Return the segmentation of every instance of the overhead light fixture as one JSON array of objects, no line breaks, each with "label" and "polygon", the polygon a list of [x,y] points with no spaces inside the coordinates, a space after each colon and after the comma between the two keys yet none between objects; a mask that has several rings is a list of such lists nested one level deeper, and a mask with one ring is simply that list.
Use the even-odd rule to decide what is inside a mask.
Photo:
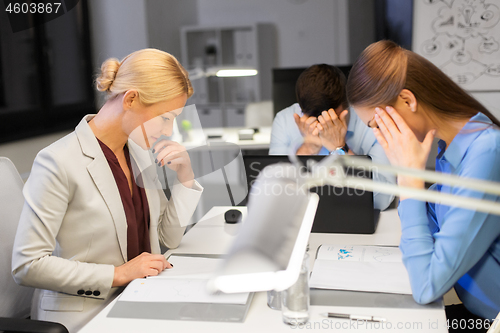
[{"label": "overhead light fixture", "polygon": [[258,74],[257,70],[253,68],[224,67],[210,67],[205,70],[198,68],[189,71],[189,78],[192,80],[196,80],[205,77],[215,76],[220,77],[241,77],[254,76]]},{"label": "overhead light fixture", "polygon": [[236,68],[232,69],[218,69],[215,75],[218,77],[238,77],[253,76],[257,75],[258,71],[254,69],[248,69]]}]

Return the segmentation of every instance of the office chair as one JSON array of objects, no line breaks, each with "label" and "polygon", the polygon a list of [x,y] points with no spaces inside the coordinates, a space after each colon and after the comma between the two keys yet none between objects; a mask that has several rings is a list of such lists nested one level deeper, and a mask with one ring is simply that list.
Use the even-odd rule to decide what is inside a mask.
[{"label": "office chair", "polygon": [[14,280],[11,274],[11,265],[13,244],[19,220],[24,202],[24,198],[22,192],[23,182],[13,163],[8,158],[0,157],[0,227],[2,231],[0,234],[0,300],[0,330],[6,333],[13,332],[67,333],[69,332],[64,326],[58,323],[49,322],[25,319],[29,316],[33,289],[17,285]]}]

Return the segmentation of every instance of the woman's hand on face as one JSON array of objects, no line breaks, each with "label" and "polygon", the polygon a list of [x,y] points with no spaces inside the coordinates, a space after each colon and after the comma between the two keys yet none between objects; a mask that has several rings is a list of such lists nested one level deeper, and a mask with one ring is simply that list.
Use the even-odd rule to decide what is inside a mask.
[{"label": "woman's hand on face", "polygon": [[162,254],[152,254],[145,252],[132,259],[121,266],[115,267],[114,276],[112,287],[125,286],[131,281],[138,278],[143,278],[149,276],[156,276],[165,269],[173,267],[165,258]]},{"label": "woman's hand on face", "polygon": [[428,132],[423,142],[419,141],[413,132],[394,108],[388,106],[385,110],[378,108],[375,109],[376,113],[375,117],[378,127],[373,129],[375,135],[378,141],[384,150],[389,160],[393,165],[420,169],[425,169],[426,164],[431,148],[435,132],[434,130]]},{"label": "woman's hand on face", "polygon": [[185,186],[189,188],[193,187],[194,177],[194,173],[192,169],[190,158],[184,146],[176,142],[167,140],[162,140],[157,142],[153,148],[153,153],[157,154],[155,162],[160,166],[166,166],[177,173],[178,180]]},{"label": "woman's hand on face", "polygon": [[[420,169],[425,169],[426,164],[431,148],[435,132],[433,129],[427,133],[423,142],[419,141],[403,119],[394,108],[389,106],[384,110],[377,107],[375,117],[378,127],[373,129],[375,135],[377,140],[384,150],[388,158],[392,165]],[[422,180],[406,176],[398,176],[398,184],[418,188],[424,188],[424,183]],[[401,201],[406,197],[400,197]]]}]

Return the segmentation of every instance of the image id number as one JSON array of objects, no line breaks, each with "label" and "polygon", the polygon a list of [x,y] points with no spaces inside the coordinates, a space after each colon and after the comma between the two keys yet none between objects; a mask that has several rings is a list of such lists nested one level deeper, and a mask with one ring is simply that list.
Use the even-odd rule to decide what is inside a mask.
[{"label": "image id number", "polygon": [[463,329],[461,330],[470,329],[489,329],[491,326],[495,328],[498,323],[496,318],[492,323],[491,321],[487,319],[481,320],[483,319],[475,319],[477,320],[471,319],[448,319],[447,322],[447,328],[450,329]]},{"label": "image id number", "polygon": [[31,2],[33,3],[9,3],[6,8],[6,12],[15,14],[22,13],[26,14],[29,13],[34,14],[36,13],[41,14],[48,13],[46,14],[54,13],[58,13],[59,9],[60,9],[61,3],[37,3]]}]

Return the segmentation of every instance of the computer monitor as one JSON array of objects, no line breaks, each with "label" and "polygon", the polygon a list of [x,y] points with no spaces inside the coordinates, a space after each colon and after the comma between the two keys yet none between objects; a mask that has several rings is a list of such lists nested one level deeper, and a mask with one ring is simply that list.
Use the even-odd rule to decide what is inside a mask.
[{"label": "computer monitor", "polygon": [[[374,209],[373,193],[365,190],[361,188],[337,187],[327,185],[310,189],[319,195],[319,202],[314,222],[312,228],[312,232],[323,233],[338,233],[371,234],[375,232],[378,222],[380,210]],[[271,155],[267,156],[249,155],[245,155],[243,158],[248,185],[250,190],[252,185],[264,168],[270,165],[289,162],[288,156],[282,155]],[[347,175],[364,178],[372,179],[372,174],[369,170],[346,167],[345,171]],[[312,155],[314,156],[298,156],[299,160],[305,165],[311,159],[317,162],[321,161],[325,156]],[[364,158],[371,160],[370,156],[357,156]]]}]

